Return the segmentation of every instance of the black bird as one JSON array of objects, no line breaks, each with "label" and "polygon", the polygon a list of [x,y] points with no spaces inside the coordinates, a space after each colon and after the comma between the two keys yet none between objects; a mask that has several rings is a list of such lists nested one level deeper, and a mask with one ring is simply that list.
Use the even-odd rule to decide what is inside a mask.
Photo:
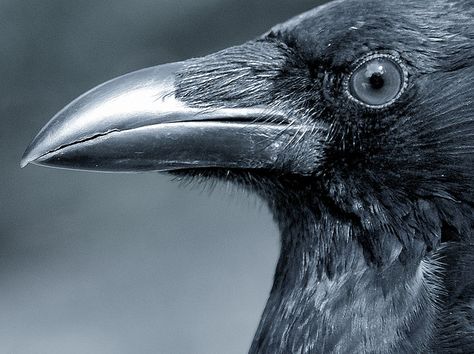
[{"label": "black bird", "polygon": [[472,0],[365,1],[343,0],[321,6],[275,27],[256,40],[201,58],[142,70],[105,83],[75,100],[48,123],[26,151],[21,165],[31,162],[54,167],[106,171],[169,171],[180,176],[231,180],[257,193],[269,204],[281,233],[281,253],[269,299],[250,350],[251,353],[474,353],[474,200],[473,196],[474,148],[474,5]]}]

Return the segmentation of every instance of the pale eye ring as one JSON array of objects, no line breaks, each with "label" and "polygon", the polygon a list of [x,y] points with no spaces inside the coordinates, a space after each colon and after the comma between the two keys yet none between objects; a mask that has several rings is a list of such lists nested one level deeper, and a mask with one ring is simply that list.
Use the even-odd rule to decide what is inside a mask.
[{"label": "pale eye ring", "polygon": [[384,108],[394,103],[402,95],[406,88],[408,83],[408,78],[407,69],[400,60],[389,54],[376,54],[363,58],[345,81],[345,91],[349,98],[364,106],[372,108]]}]

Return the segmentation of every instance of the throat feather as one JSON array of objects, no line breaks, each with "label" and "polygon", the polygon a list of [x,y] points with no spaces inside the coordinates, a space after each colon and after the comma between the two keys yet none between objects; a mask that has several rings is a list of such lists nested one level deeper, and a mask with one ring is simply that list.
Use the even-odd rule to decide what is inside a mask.
[{"label": "throat feather", "polygon": [[328,216],[318,217],[299,212],[297,218],[287,213],[280,225],[282,241],[281,252],[275,275],[274,284],[251,349],[249,353],[303,353],[388,352],[396,348],[402,352],[412,352],[426,347],[433,332],[432,324],[437,310],[435,304],[439,289],[434,289],[433,284],[438,284],[436,262],[427,257],[411,261],[409,257],[419,253],[417,249],[413,250],[402,249],[400,242],[392,238],[393,245],[385,244],[390,250],[382,264],[371,262],[357,237],[358,233],[350,221],[343,221]]}]

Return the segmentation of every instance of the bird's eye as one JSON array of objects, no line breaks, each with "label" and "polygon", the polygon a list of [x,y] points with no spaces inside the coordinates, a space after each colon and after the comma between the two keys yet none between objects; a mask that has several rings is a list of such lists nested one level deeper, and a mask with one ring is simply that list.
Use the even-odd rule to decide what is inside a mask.
[{"label": "bird's eye", "polygon": [[406,87],[407,81],[407,76],[405,67],[396,59],[389,55],[384,55],[380,54],[371,56],[362,61],[348,78],[346,90],[350,98],[366,106],[374,108],[382,108],[388,106],[398,99]]}]

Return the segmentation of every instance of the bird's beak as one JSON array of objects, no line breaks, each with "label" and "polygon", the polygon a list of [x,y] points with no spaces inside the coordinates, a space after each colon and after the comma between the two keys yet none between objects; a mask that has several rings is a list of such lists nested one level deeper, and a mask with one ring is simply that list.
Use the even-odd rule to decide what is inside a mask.
[{"label": "bird's beak", "polygon": [[158,171],[199,168],[228,168],[255,169],[278,168],[281,153],[284,146],[290,143],[297,131],[302,134],[301,127],[289,125],[284,113],[262,106],[239,108],[203,108],[191,107],[176,96],[176,73],[183,69],[187,62],[182,62],[153,67],[128,74],[105,83],[82,95],[59,112],[37,135],[25,152],[21,162],[22,168],[29,163],[60,168],[113,172]]}]

